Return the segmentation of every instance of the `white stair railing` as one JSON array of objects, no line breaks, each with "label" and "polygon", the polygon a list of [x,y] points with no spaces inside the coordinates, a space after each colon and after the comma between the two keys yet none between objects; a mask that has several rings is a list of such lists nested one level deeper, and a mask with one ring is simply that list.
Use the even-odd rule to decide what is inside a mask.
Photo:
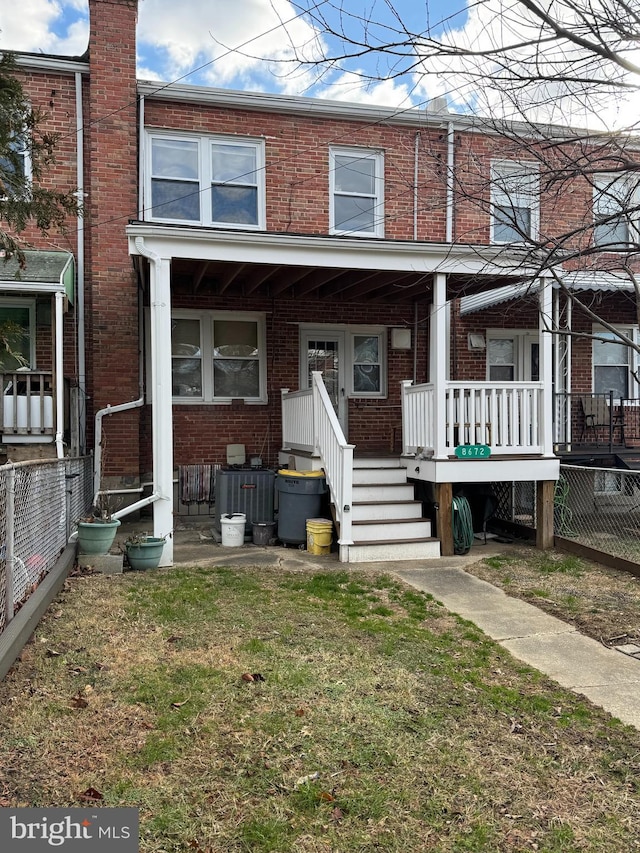
[{"label": "white stair railing", "polygon": [[352,533],[353,458],[354,445],[348,444],[326,389],[320,371],[313,371],[312,378],[314,431],[318,452],[321,458],[327,482],[336,513],[336,519],[340,533],[338,543],[340,547],[340,561],[348,561],[348,547],[353,544]]}]

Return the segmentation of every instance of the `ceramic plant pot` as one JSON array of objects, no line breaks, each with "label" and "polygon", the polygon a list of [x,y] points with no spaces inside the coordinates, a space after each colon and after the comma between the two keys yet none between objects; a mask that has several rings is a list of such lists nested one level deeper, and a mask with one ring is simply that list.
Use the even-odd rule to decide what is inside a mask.
[{"label": "ceramic plant pot", "polygon": [[131,568],[135,570],[143,570],[157,568],[161,557],[164,545],[164,539],[150,536],[143,541],[138,543],[127,543],[125,547],[128,561]]},{"label": "ceramic plant pot", "polygon": [[90,522],[84,522],[82,521],[78,523],[78,537],[77,537],[79,553],[85,555],[104,555],[108,553],[116,536],[116,532],[121,522],[117,519],[106,521],[96,519]]}]

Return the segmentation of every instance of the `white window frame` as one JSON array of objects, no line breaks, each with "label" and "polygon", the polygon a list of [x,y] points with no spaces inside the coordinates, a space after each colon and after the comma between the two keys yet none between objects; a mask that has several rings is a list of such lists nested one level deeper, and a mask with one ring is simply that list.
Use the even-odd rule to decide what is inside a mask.
[{"label": "white window frame", "polygon": [[[329,151],[329,192],[330,196],[329,215],[329,229],[331,234],[358,237],[384,237],[384,159],[382,151],[364,148],[342,147],[331,147]],[[337,189],[335,180],[336,168],[336,158],[341,156],[372,161],[374,165],[374,190],[373,194],[361,193],[352,193]],[[372,199],[373,219],[373,226],[370,230],[360,231],[337,227],[335,213],[335,202],[336,196],[360,198],[368,198]]]},{"label": "white window frame", "polygon": [[530,225],[528,238],[536,240],[539,232],[540,199],[539,186],[539,170],[537,164],[531,161],[493,160],[491,164],[491,191],[490,220],[491,242],[499,244],[523,244],[527,239],[516,234],[513,240],[498,239],[496,235],[498,224],[495,213],[496,207],[527,208],[530,213]]},{"label": "white window frame", "polygon": [[[499,382],[506,381],[536,381],[522,378],[530,376],[532,371],[531,358],[531,344],[539,343],[539,332],[529,329],[486,329],[486,380]],[[503,339],[514,340],[514,380],[490,380],[490,341]]]},{"label": "white window frame", "polygon": [[8,299],[0,299],[0,308],[27,308],[29,312],[29,369],[32,371],[37,370],[36,357],[36,299],[6,298]]},{"label": "white window frame", "polygon": [[[624,400],[637,400],[640,396],[640,390],[634,376],[639,366],[639,359],[638,355],[632,347],[627,347],[627,396]],[[630,341],[637,343],[640,337],[638,327],[630,326],[620,326],[616,325],[615,328],[618,333],[629,338]],[[595,388],[596,382],[596,364],[594,356],[594,350],[598,345],[599,341],[594,337],[591,348],[591,387],[594,393],[605,393],[603,392],[596,392]],[[611,334],[608,329],[595,325],[591,328],[594,336],[606,334]],[[612,341],[612,343],[618,343],[618,341]]]},{"label": "white window frame", "polygon": [[[387,329],[379,327],[349,327],[347,334],[348,366],[347,385],[347,393],[350,398],[361,399],[382,399],[387,397]],[[379,359],[378,364],[380,372],[380,390],[375,392],[364,392],[355,390],[354,376],[355,362],[355,337],[378,337],[378,349]]]},{"label": "white window frame", "polygon": [[[144,194],[145,192],[144,218],[149,221],[174,222],[185,225],[202,225],[247,230],[265,230],[266,226],[265,153],[265,139],[230,135],[197,135],[158,130],[146,130]],[[154,140],[159,140],[196,143],[198,153],[198,189],[200,196],[200,215],[198,219],[179,219],[154,215],[153,208],[153,184],[154,176],[152,172]],[[213,219],[212,208],[212,188],[214,184],[212,172],[212,149],[215,144],[249,148],[255,152],[255,182],[238,180],[223,182],[229,185],[249,186],[257,188],[256,223],[243,223]]]},{"label": "white window frame", "polygon": [[[629,246],[638,237],[637,215],[625,211],[625,201],[629,202],[633,209],[640,201],[640,192],[637,176],[617,173],[600,173],[594,176],[593,185],[593,245],[604,251],[616,252]],[[620,202],[620,213],[618,219],[624,222],[626,226],[626,238],[619,243],[611,242],[610,237],[608,242],[601,242],[597,240],[598,218],[598,200],[604,197],[610,201],[614,200]],[[615,187],[619,187],[619,195],[625,198],[619,198]]]},{"label": "white window frame", "polygon": [[[26,130],[21,134],[13,138],[8,145],[15,148],[22,157],[24,181],[25,185],[26,196],[29,197],[31,193],[32,175],[32,163],[28,144],[25,140],[18,149],[15,143],[18,139],[22,140],[27,136]],[[0,195],[0,200],[6,200],[7,196]]]},{"label": "white window frame", "polygon": [[[247,404],[266,404],[268,400],[267,388],[266,315],[261,312],[241,312],[212,310],[202,311],[190,309],[177,309],[171,311],[171,319],[198,320],[200,328],[202,397],[184,397],[176,396],[172,398],[174,405],[231,404],[234,399],[241,399]],[[258,356],[260,374],[259,383],[259,393],[257,397],[228,397],[214,396],[214,382],[213,323],[220,320],[255,322],[257,326]]]}]

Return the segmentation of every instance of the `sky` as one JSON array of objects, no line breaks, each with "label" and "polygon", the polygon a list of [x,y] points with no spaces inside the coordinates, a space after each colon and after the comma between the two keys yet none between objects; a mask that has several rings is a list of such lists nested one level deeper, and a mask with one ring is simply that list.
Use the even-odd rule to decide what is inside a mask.
[{"label": "sky", "polygon": [[[511,105],[489,84],[503,73],[499,67],[485,60],[484,68],[476,58],[427,60],[413,50],[393,53],[368,52],[345,59],[340,43],[326,32],[325,21],[358,40],[365,32],[373,45],[399,40],[405,31],[435,34],[447,45],[486,49],[506,39],[516,46],[539,33],[539,21],[528,19],[520,0],[293,0],[139,0],[138,39],[138,75],[140,79],[187,83],[223,88],[317,97],[381,105],[401,109],[424,105],[432,98],[446,95],[451,111],[506,114]],[[88,17],[87,0],[20,0],[19,5],[5,0],[0,4],[0,48],[60,55],[81,55],[87,47]],[[544,84],[520,93],[519,98],[531,100],[532,117],[538,121],[608,128],[622,124],[630,112],[609,96],[585,107],[584,99],[567,98],[561,87]],[[556,69],[568,58],[550,49],[547,68]],[[526,67],[526,51],[515,47],[511,60]],[[313,61],[325,55],[341,56],[339,61],[317,67]],[[567,0],[548,0],[548,5],[562,9]],[[611,0],[589,0],[589,6],[605,3]],[[570,56],[572,66],[577,67],[581,57]]]}]

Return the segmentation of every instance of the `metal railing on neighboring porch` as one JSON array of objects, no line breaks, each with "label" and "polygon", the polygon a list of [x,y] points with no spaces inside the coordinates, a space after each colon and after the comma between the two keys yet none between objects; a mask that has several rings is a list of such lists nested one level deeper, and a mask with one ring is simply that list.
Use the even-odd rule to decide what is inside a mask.
[{"label": "metal railing on neighboring porch", "polygon": [[313,371],[311,388],[294,393],[282,388],[282,435],[284,448],[312,453],[320,457],[336,514],[336,522],[339,528],[339,543],[341,547],[353,544],[351,522],[353,471],[353,446],[347,442],[319,371]]},{"label": "metal railing on neighboring porch", "polygon": [[36,437],[53,436],[55,432],[55,409],[54,392],[52,386],[52,373],[48,371],[18,371],[0,373],[0,384],[3,390],[2,401],[3,405],[0,409],[0,434],[7,436],[31,436]]},{"label": "metal railing on neighboring porch", "polygon": [[542,423],[543,401],[543,388],[540,382],[481,383],[445,382],[442,412],[437,411],[436,386],[431,383],[416,385],[407,380],[402,385],[403,446],[405,454],[429,450],[437,457],[450,456],[458,445],[471,444],[487,444],[493,453],[502,455],[540,454],[552,448],[544,448]]}]

